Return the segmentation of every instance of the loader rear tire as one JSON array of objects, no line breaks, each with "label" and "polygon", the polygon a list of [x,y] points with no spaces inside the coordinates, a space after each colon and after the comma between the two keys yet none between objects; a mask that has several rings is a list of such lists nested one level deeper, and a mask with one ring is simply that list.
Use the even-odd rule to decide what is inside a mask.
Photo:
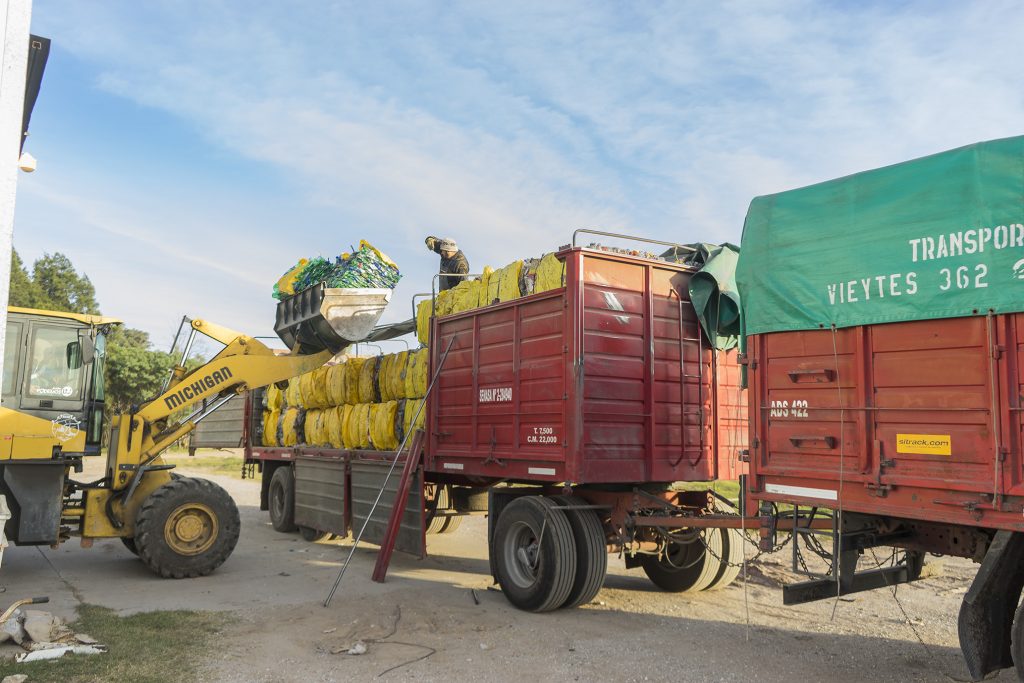
[{"label": "loader rear tire", "polygon": [[120,539],[124,546],[133,554],[137,556],[140,554],[136,545],[134,537],[121,537]]},{"label": "loader rear tire", "polygon": [[209,480],[185,477],[173,480],[155,490],[143,503],[137,515],[135,542],[140,559],[154,572],[165,578],[190,578],[210,574],[230,556],[238,541],[240,530],[240,518],[236,504],[224,489]]},{"label": "loader rear tire", "polygon": [[298,528],[294,522],[294,507],[295,499],[294,476],[290,465],[281,465],[275,470],[271,478],[268,493],[268,505],[270,518],[272,526],[278,532],[286,533],[295,532]]},{"label": "loader rear tire", "polygon": [[492,542],[493,562],[497,579],[506,598],[518,609],[535,612],[545,612],[559,608],[567,599],[573,586],[576,570],[576,548],[571,528],[564,511],[552,508],[557,504],[542,496],[523,496],[512,501],[503,509],[497,521]]},{"label": "loader rear tire", "polygon": [[[573,532],[577,555],[576,570],[573,585],[568,597],[562,607],[573,608],[591,602],[603,585],[607,571],[608,556],[606,539],[603,526],[595,509],[583,507],[582,509],[568,509],[564,510]],[[555,496],[551,498],[559,506],[588,506],[587,500],[573,496]]]}]

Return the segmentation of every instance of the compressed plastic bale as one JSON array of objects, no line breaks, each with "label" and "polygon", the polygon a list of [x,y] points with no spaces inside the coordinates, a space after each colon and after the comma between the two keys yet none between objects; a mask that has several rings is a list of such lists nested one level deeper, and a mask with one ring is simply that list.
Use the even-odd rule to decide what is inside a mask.
[{"label": "compressed plastic bale", "polygon": [[504,269],[500,269],[490,274],[487,281],[486,296],[487,305],[493,304],[499,300],[501,277]]},{"label": "compressed plastic bale", "polygon": [[284,399],[282,390],[275,385],[277,384],[270,384],[264,393],[264,399],[265,407],[270,410],[280,410],[283,406]]},{"label": "compressed plastic bale", "polygon": [[479,281],[473,280],[464,280],[451,290],[451,307],[450,314],[458,313],[470,310],[477,307],[479,296],[479,289],[480,285]]},{"label": "compressed plastic bale", "polygon": [[367,360],[366,358],[349,358],[345,365],[345,404],[356,404],[360,402],[360,390],[361,370]]},{"label": "compressed plastic bale", "polygon": [[288,387],[285,393],[285,406],[290,407],[297,407],[301,406],[300,377],[293,377],[288,380]]},{"label": "compressed plastic bale", "polygon": [[479,281],[477,307],[481,307],[489,305],[494,300],[488,299],[489,291],[489,286],[490,280],[494,271],[490,266],[486,266],[483,270],[481,277]]},{"label": "compressed plastic bale", "polygon": [[538,293],[552,290],[564,286],[564,262],[558,259],[552,252],[542,257],[537,267],[536,277],[534,285],[534,293]]},{"label": "compressed plastic bale", "polygon": [[535,293],[537,270],[541,259],[532,258],[530,259],[524,259],[520,272],[519,281],[520,296],[528,296]]},{"label": "compressed plastic bale", "polygon": [[330,444],[328,432],[328,419],[329,409],[320,409],[316,411],[316,424],[315,445],[327,448]]},{"label": "compressed plastic bale", "polygon": [[453,298],[452,289],[449,289],[438,292],[435,300],[434,315],[438,317],[449,315],[452,311]]},{"label": "compressed plastic bale", "polygon": [[398,359],[398,354],[387,354],[382,357],[380,368],[378,370],[378,383],[380,402],[385,402],[395,399],[393,375]]},{"label": "compressed plastic bale", "polygon": [[332,407],[344,404],[344,375],[345,377],[344,363],[326,367],[326,388],[327,406]]},{"label": "compressed plastic bale", "polygon": [[421,398],[425,395],[427,387],[429,374],[429,349],[424,348],[415,352],[415,360],[408,371],[408,375],[411,375],[411,380],[407,375],[407,398]]},{"label": "compressed plastic bale", "polygon": [[398,405],[397,401],[390,401],[370,405],[370,435],[372,447],[377,450],[393,450],[399,446],[395,438],[394,422]]},{"label": "compressed plastic bale", "polygon": [[278,438],[278,426],[280,421],[281,413],[280,409],[273,409],[264,411],[262,424],[263,430],[262,441],[263,445],[272,447],[279,446]]},{"label": "compressed plastic bale", "polygon": [[355,411],[355,430],[356,448],[363,449],[367,449],[371,447],[370,434],[370,412],[372,403],[364,403],[357,406],[358,410]]},{"label": "compressed plastic bale", "polygon": [[498,297],[501,302],[511,301],[520,297],[520,276],[523,261],[515,261],[502,269],[499,286]]},{"label": "compressed plastic bale", "polygon": [[389,372],[390,392],[390,396],[391,400],[397,400],[405,397],[405,377],[407,370],[408,360],[412,352],[408,351],[400,351],[395,357]]},{"label": "compressed plastic bale", "polygon": [[354,433],[350,426],[351,422],[351,418],[353,411],[356,406],[347,403],[343,408],[341,419],[341,431],[342,447],[346,449],[351,449],[355,448],[355,444]]},{"label": "compressed plastic bale", "polygon": [[360,370],[358,386],[358,399],[357,403],[371,403],[378,402],[379,398],[377,382],[377,375],[381,359],[380,355],[368,359],[363,363]]},{"label": "compressed plastic bale", "polygon": [[310,409],[316,407],[313,384],[313,373],[312,371],[299,376],[299,390],[300,396],[299,405],[306,409]]},{"label": "compressed plastic bale", "polygon": [[328,409],[327,414],[327,425],[326,440],[331,447],[338,449],[343,448],[342,427],[342,423],[344,412],[344,406],[338,406]]},{"label": "compressed plastic bale", "polygon": [[305,410],[300,407],[289,407],[282,413],[281,424],[281,445],[286,447],[291,446],[295,446],[305,443]]},{"label": "compressed plastic bale", "polygon": [[422,358],[425,358],[425,349],[409,351],[403,378],[403,398],[414,398],[418,397],[417,390],[416,373]]},{"label": "compressed plastic bale", "polygon": [[309,445],[316,445],[317,437],[317,417],[318,411],[315,409],[308,409],[305,414],[304,431],[304,440],[300,442]]},{"label": "compressed plastic bale", "polygon": [[329,368],[325,366],[316,369],[312,373],[313,393],[315,406],[319,408],[327,408],[330,404],[328,394],[328,382],[327,377]]},{"label": "compressed plastic bale", "polygon": [[399,446],[405,437],[404,420],[405,407],[409,401],[408,399],[402,399],[397,402],[397,408],[394,416],[393,425],[394,436]]},{"label": "compressed plastic bale", "polygon": [[424,299],[417,304],[416,321],[417,338],[420,344],[427,345],[429,341],[430,323],[432,307],[432,301],[429,299]]},{"label": "compressed plastic bale", "polygon": [[[415,429],[423,427],[425,419],[425,406],[423,406],[423,399],[407,399],[404,409],[403,422],[403,433],[409,433]],[[419,415],[417,417],[417,411],[419,411]]]}]

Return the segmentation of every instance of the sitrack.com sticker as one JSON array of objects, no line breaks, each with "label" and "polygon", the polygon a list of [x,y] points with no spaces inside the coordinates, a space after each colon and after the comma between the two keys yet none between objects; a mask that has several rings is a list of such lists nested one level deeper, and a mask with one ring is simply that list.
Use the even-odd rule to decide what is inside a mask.
[{"label": "sitrack.com sticker", "polygon": [[896,434],[897,453],[911,454],[940,455],[951,456],[951,435],[913,434]]}]

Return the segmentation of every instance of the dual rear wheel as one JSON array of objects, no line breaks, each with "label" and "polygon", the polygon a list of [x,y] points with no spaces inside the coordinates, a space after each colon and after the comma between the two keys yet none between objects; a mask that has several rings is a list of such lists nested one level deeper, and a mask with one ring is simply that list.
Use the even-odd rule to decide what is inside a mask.
[{"label": "dual rear wheel", "polygon": [[723,529],[709,528],[701,531],[694,531],[677,542],[671,542],[659,555],[642,555],[642,566],[649,579],[661,589],[670,592],[696,591],[722,588],[732,583],[738,575],[743,559],[743,538],[741,533],[734,529]]}]

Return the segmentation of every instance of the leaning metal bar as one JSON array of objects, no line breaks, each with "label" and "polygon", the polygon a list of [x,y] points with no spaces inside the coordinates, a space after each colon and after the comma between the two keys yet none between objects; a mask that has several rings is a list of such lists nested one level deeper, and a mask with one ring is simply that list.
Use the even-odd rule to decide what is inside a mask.
[{"label": "leaning metal bar", "polygon": [[630,235],[581,228],[574,231],[572,241],[572,246],[576,247],[576,239],[578,234],[587,234],[610,237],[665,246],[675,247],[695,254],[698,250],[692,247],[672,242],[651,239]]},{"label": "leaning metal bar", "polygon": [[[387,485],[395,470],[399,459],[413,431],[409,430],[404,436],[392,460],[390,467],[379,492],[369,511],[359,532],[354,540],[349,554],[341,568],[337,577],[328,595],[323,604],[325,608],[329,606],[351,561],[365,531],[369,524],[375,511],[381,500]],[[420,413],[424,408],[455,340],[455,335],[449,341],[439,361],[438,366],[412,420],[412,424],[415,424],[419,417]]]},{"label": "leaning metal bar", "polygon": [[[194,338],[195,329],[191,327],[192,320],[187,316],[183,316],[171,346],[170,353],[173,356],[177,347],[182,331],[186,324],[190,327],[190,336]],[[170,382],[174,374],[173,367],[168,373],[161,389],[160,394],[165,393],[169,387]]]}]

